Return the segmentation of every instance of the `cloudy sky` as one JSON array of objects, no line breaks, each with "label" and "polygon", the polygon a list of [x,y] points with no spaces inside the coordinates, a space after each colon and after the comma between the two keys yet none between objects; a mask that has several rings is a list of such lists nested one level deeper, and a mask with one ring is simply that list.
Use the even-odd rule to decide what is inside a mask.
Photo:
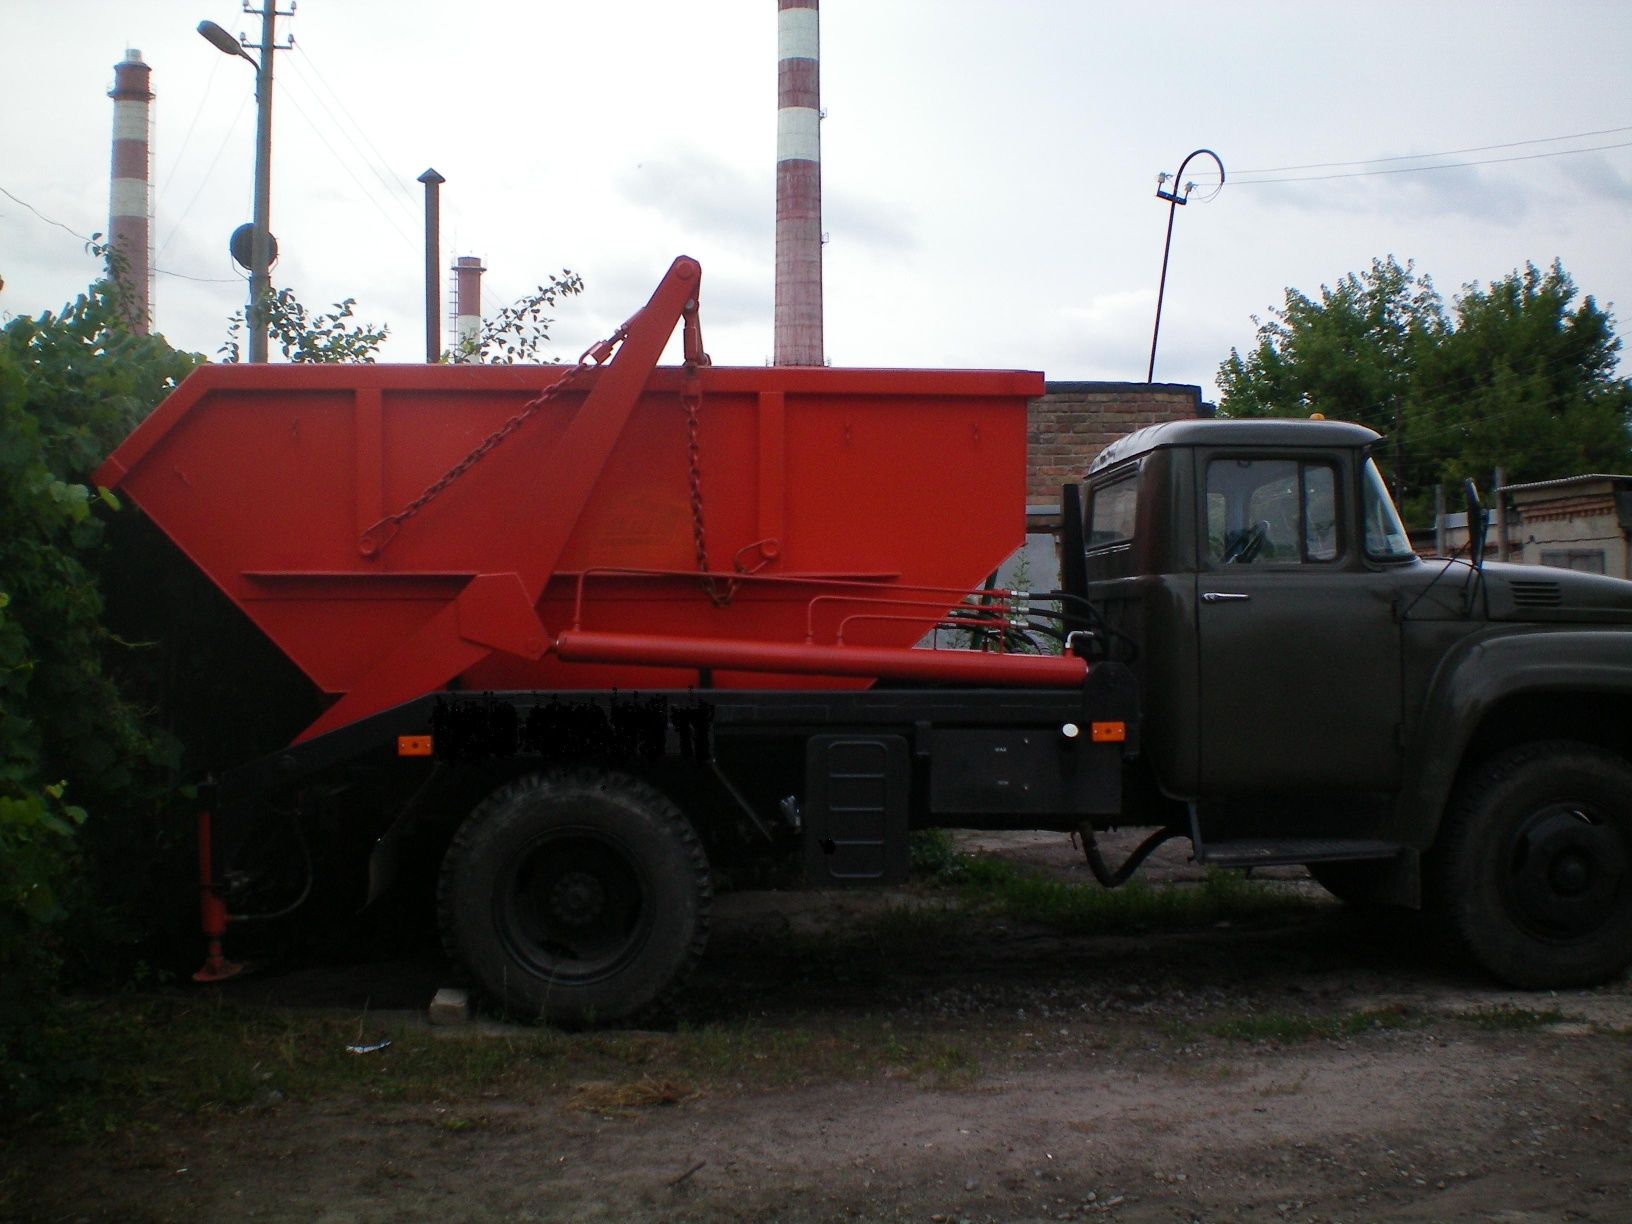
[{"label": "cloudy sky", "polygon": [[[1156,378],[1212,387],[1217,365],[1291,285],[1310,292],[1381,255],[1415,260],[1444,293],[1555,257],[1632,332],[1632,4],[1626,1],[1326,3],[1033,0],[824,0],[822,15],[827,352],[832,365],[1036,368],[1054,379],[1144,379],[1168,207],[1154,198],[1155,176],[1203,145],[1220,153],[1231,182],[1178,212]],[[559,312],[558,351],[570,358],[640,305],[676,253],[702,260],[704,332],[717,363],[762,364],[771,353],[776,57],[775,0],[424,1],[299,0],[292,51],[277,54],[272,225],[283,254],[273,276],[311,306],[355,296],[361,317],[390,324],[389,360],[423,356],[422,170],[443,173],[443,262],[475,254],[489,267],[483,298],[490,311],[565,266],[583,274],[588,291]],[[107,229],[112,66],[133,46],[154,69],[155,325],[176,345],[213,354],[245,289],[225,249],[229,232],[252,214],[253,70],[204,43],[193,27],[208,18],[236,33],[257,27],[233,0],[0,0],[0,278],[0,316],[55,310],[95,274],[79,235]]]}]

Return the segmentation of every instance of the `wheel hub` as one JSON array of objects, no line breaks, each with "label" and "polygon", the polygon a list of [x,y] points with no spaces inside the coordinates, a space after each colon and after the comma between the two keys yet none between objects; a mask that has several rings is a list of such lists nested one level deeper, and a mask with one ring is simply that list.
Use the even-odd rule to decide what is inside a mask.
[{"label": "wheel hub", "polygon": [[1556,805],[1535,814],[1518,832],[1511,863],[1510,894],[1522,918],[1542,935],[1569,937],[1589,933],[1609,919],[1619,898],[1627,866],[1625,847],[1612,829],[1580,805]]},{"label": "wheel hub", "polygon": [[551,889],[548,903],[552,916],[569,927],[584,928],[593,924],[604,910],[606,902],[606,889],[598,877],[588,871],[577,870],[564,873],[558,878]]}]

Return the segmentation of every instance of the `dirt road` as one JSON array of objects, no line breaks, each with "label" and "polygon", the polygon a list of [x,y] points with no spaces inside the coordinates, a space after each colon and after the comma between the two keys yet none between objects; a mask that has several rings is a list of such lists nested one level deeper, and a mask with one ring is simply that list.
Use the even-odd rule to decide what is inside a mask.
[{"label": "dirt road", "polygon": [[[453,1087],[431,1097],[382,1103],[362,1094],[277,1096],[221,1112],[155,1119],[75,1151],[53,1153],[55,1179],[36,1152],[14,1210],[38,1219],[493,1220],[1493,1220],[1632,1220],[1632,982],[1561,995],[1516,995],[1434,959],[1411,932],[1340,908],[1291,870],[1282,874],[1288,905],[1252,922],[1161,934],[1067,937],[1012,919],[949,912],[932,894],[879,899],[745,894],[722,899],[713,946],[671,1029],[626,1039],[627,1074],[522,1092]],[[428,962],[294,972],[240,988],[239,998],[294,998],[361,1011],[409,1057],[419,1014],[378,1009],[425,996],[447,970]],[[1062,839],[1005,839],[1002,849],[1060,876],[1077,870]],[[505,1029],[477,1024],[437,1033],[444,1042],[506,1042]],[[1195,874],[1171,854],[1157,874],[1177,889]]]}]

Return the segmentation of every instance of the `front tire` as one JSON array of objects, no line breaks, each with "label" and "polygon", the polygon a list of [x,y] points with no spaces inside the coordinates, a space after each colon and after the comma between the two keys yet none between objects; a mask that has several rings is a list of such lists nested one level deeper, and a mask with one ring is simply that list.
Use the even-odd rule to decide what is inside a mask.
[{"label": "front tire", "polygon": [[1571,741],[1530,744],[1481,767],[1461,788],[1444,825],[1433,864],[1434,901],[1455,940],[1484,967],[1509,985],[1532,989],[1582,987],[1602,982],[1621,973],[1632,959],[1632,764],[1603,749]]},{"label": "front tire", "polygon": [[528,776],[499,789],[471,813],[455,836],[444,860],[439,887],[439,915],[446,947],[484,993],[511,1015],[572,1027],[627,1021],[659,1004],[691,972],[706,941],[712,889],[707,861],[694,829],[675,805],[652,787],[622,774],[585,772]]}]

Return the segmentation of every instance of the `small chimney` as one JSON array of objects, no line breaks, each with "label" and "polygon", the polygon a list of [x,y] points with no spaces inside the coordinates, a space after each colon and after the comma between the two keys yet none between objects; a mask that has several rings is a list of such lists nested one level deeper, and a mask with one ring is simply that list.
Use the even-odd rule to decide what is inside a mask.
[{"label": "small chimney", "polygon": [[114,87],[108,96],[114,100],[108,245],[123,266],[121,282],[128,325],[138,334],[147,335],[151,316],[152,282],[150,152],[151,71],[138,49],[128,49],[124,60],[115,65]]},{"label": "small chimney", "polygon": [[482,327],[481,292],[481,276],[486,271],[478,257],[457,257],[453,270],[455,274],[455,360],[474,360],[474,355],[465,358],[462,354],[466,347],[479,345]]},{"label": "small chimney", "polygon": [[778,0],[778,96],[774,344],[775,365],[824,365],[820,145],[819,46],[818,0]]}]

